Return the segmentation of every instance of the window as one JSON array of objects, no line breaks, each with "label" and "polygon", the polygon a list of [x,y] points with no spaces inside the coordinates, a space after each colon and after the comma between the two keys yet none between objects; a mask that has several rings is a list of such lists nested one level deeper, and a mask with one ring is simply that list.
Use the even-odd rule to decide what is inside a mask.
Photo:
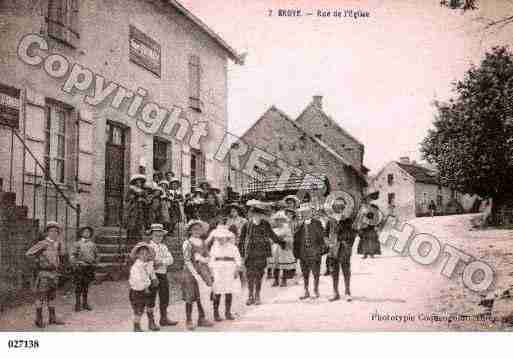
[{"label": "window", "polygon": [[197,111],[201,111],[200,91],[201,89],[201,70],[200,61],[199,57],[195,55],[191,55],[189,59],[189,107]]},{"label": "window", "polygon": [[47,34],[51,37],[74,48],[78,47],[79,33],[78,29],[79,7],[79,0],[48,0],[48,10],[46,18]]},{"label": "window", "polygon": [[282,143],[278,143],[278,150],[282,151],[283,150],[283,146]]},{"label": "window", "polygon": [[388,193],[388,205],[394,205],[395,203],[395,193]]},{"label": "window", "polygon": [[437,206],[440,208],[442,205],[443,197],[441,195],[437,195]]},{"label": "window", "polygon": [[67,150],[66,146],[68,129],[67,128],[71,120],[71,115],[72,109],[65,105],[54,101],[48,100],[46,106],[47,114],[45,128],[45,149],[44,162],[46,173],[55,181],[59,183],[65,183],[65,166]]},{"label": "window", "polygon": [[198,180],[199,180],[205,177],[205,160],[204,156],[201,151],[192,148],[191,153],[191,161],[190,166],[191,172],[191,189],[193,189],[197,186]]},{"label": "window", "polygon": [[161,171],[165,170],[165,166],[168,165],[168,151],[169,143],[163,140],[154,137],[153,146],[153,167],[155,171]]},{"label": "window", "polygon": [[388,174],[387,177],[387,181],[388,185],[392,185],[394,180],[394,178],[393,174]]}]

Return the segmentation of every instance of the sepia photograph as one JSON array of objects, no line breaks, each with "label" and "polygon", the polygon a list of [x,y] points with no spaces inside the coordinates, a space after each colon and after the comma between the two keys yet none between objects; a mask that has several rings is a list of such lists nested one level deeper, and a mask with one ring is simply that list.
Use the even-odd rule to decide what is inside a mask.
[{"label": "sepia photograph", "polygon": [[[125,341],[162,340],[165,332],[189,341],[193,333],[317,333],[318,338],[344,332],[503,333],[513,329],[513,0],[0,0],[0,337],[8,354],[20,349],[34,353],[56,333],[121,332]],[[69,343],[81,344],[77,335]],[[372,346],[367,338],[359,346]]]}]

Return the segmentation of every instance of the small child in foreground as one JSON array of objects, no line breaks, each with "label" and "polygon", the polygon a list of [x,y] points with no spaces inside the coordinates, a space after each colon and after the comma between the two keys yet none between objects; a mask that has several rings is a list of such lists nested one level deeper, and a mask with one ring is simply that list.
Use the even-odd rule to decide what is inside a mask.
[{"label": "small child in foreground", "polygon": [[150,293],[150,287],[152,283],[149,270],[148,272],[148,263],[153,259],[152,250],[147,243],[141,242],[135,246],[131,253],[132,258],[136,258],[136,259],[130,270],[129,283],[130,287],[129,294],[129,298],[133,311],[134,316],[133,321],[133,328],[135,332],[142,332],[141,325],[141,318],[149,301]]}]

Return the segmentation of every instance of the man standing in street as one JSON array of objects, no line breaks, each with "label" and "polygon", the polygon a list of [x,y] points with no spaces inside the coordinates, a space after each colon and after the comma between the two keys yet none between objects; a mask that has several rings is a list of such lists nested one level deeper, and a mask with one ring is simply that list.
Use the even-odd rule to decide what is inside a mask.
[{"label": "man standing in street", "polygon": [[300,207],[298,212],[304,220],[299,226],[294,236],[294,256],[300,260],[300,266],[303,274],[305,294],[299,299],[303,300],[310,297],[309,286],[309,280],[310,272],[312,272],[314,279],[314,298],[319,298],[319,281],[321,261],[322,255],[325,254],[327,248],[324,239],[324,231],[320,221],[312,217],[313,215],[311,207],[307,204]]},{"label": "man standing in street", "polygon": [[156,277],[158,284],[151,287],[150,300],[147,313],[149,322],[153,323],[152,327],[157,327],[154,323],[154,318],[153,309],[155,308],[157,293],[159,298],[160,317],[159,326],[173,326],[177,324],[177,322],[169,320],[167,316],[167,311],[169,303],[169,281],[167,275],[167,267],[173,263],[173,258],[167,246],[163,242],[164,237],[168,232],[164,229],[163,224],[152,224],[150,228],[151,236],[150,246],[153,250],[155,254],[154,260],[148,264],[152,267],[154,273],[150,273],[150,277],[154,278]]}]

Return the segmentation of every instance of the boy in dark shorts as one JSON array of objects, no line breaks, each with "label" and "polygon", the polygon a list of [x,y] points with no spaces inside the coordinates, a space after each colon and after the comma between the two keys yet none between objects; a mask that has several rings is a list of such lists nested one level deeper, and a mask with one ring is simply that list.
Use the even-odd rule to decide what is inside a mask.
[{"label": "boy in dark shorts", "polygon": [[149,302],[150,293],[150,287],[152,283],[148,264],[152,259],[152,250],[150,246],[143,242],[141,242],[135,246],[131,253],[131,257],[136,259],[130,270],[129,283],[130,287],[129,294],[129,299],[134,313],[133,324],[133,328],[135,332],[139,332],[143,331],[140,324],[142,315],[144,314],[146,307]]},{"label": "boy in dark shorts", "polygon": [[36,306],[36,314],[35,325],[40,328],[44,328],[43,311],[43,304],[47,304],[49,315],[49,324],[61,325],[66,324],[56,317],[54,302],[55,301],[59,275],[58,271],[61,266],[60,257],[61,246],[59,240],[61,229],[58,223],[52,221],[47,223],[46,228],[46,238],[40,241],[33,246],[26,252],[26,256],[30,259],[36,262],[38,272],[35,284],[35,290],[37,295]]}]

